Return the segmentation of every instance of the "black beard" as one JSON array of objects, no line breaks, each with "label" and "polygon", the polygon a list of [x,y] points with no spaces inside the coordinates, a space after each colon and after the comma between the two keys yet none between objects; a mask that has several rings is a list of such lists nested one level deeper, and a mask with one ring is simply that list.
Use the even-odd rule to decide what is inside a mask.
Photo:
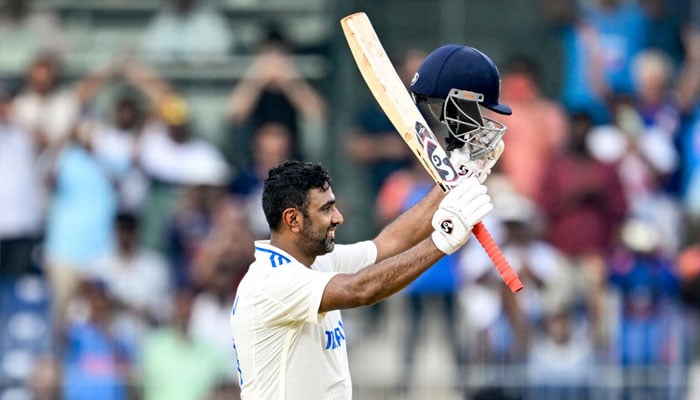
[{"label": "black beard", "polygon": [[323,238],[317,238],[309,232],[307,230],[305,233],[304,240],[301,244],[301,246],[307,255],[320,256],[329,253],[333,250],[335,245],[334,240],[327,236],[327,231],[325,232],[326,234]]}]

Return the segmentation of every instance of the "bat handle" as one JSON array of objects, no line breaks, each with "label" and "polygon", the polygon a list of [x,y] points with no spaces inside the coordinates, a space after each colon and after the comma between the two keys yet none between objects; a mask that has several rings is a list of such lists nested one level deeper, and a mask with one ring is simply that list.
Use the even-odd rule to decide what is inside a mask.
[{"label": "bat handle", "polygon": [[497,269],[503,280],[514,294],[524,288],[517,274],[513,269],[497,245],[495,241],[482,222],[479,222],[474,226],[472,231]]}]

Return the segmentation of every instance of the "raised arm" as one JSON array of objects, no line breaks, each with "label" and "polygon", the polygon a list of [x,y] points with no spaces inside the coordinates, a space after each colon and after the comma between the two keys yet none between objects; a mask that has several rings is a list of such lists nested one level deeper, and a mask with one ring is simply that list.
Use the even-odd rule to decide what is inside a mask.
[{"label": "raised arm", "polygon": [[124,64],[123,75],[127,82],[143,93],[148,100],[152,108],[156,108],[166,96],[173,93],[173,88],[151,67],[141,63],[131,61]]},{"label": "raised arm", "polygon": [[259,100],[262,92],[267,84],[267,71],[272,67],[266,62],[265,58],[258,55],[253,61],[247,69],[241,79],[234,87],[228,99],[226,107],[226,118],[232,122],[239,124],[244,123],[250,116],[255,106]]},{"label": "raised arm", "polygon": [[274,71],[273,82],[286,96],[292,104],[295,109],[308,121],[323,121],[327,113],[327,104],[323,97],[301,74],[291,55],[282,52],[270,54],[276,62],[273,64],[278,66]]},{"label": "raised arm", "polygon": [[368,267],[355,274],[338,274],[330,280],[325,289],[319,310],[319,312],[370,305],[378,302],[402,289],[419,276],[437,261],[446,254],[439,250],[430,238],[426,238],[417,245],[400,254]]},{"label": "raised arm", "polygon": [[381,230],[381,231],[373,240],[377,248],[377,262],[381,261],[398,254],[414,246],[427,237],[433,230],[430,219],[433,214],[444,197],[444,194],[436,185],[422,200],[407,210]]},{"label": "raised arm", "polygon": [[113,78],[117,76],[120,66],[114,59],[105,65],[95,70],[90,72],[85,76],[74,84],[73,88],[80,104],[83,105],[91,101],[104,86]]},{"label": "raised arm", "polygon": [[310,121],[320,121],[325,118],[327,111],[327,105],[324,98],[302,77],[290,54],[278,46],[269,46],[259,52],[238,83],[231,92],[226,109],[227,118],[236,123],[243,123],[249,118],[260,98],[262,92],[267,88],[277,91],[285,95],[295,109],[306,119]]},{"label": "raised arm", "polygon": [[[320,306],[319,312],[374,304],[404,288],[443,256],[455,252],[466,242],[470,235],[473,225],[482,220],[493,208],[485,187],[475,178],[468,178],[444,196],[437,189],[428,194],[425,199],[401,216],[378,235],[375,241],[378,248],[383,248],[385,258],[354,274],[339,274],[333,277],[326,286]],[[387,253],[386,245],[381,240],[392,241],[391,249],[395,251],[409,246],[394,256]]]}]

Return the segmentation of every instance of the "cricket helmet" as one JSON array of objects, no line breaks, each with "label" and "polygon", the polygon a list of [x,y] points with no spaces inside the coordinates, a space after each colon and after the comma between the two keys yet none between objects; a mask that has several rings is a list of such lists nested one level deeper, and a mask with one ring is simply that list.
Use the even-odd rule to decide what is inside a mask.
[{"label": "cricket helmet", "polygon": [[427,56],[419,68],[411,84],[411,90],[414,94],[431,98],[438,98],[445,99],[452,89],[465,90],[483,95],[483,99],[479,104],[497,113],[508,115],[512,112],[509,106],[498,102],[500,90],[500,78],[498,69],[488,56],[475,48],[468,46],[451,44],[439,47]]},{"label": "cricket helmet", "polygon": [[466,143],[471,145],[471,151],[477,153],[491,151],[496,146],[506,129],[504,125],[494,120],[482,116],[479,105],[500,114],[509,115],[513,112],[507,105],[499,103],[500,85],[499,71],[491,59],[485,54],[470,46],[451,44],[442,46],[430,53],[418,69],[410,86],[413,98],[417,104],[426,103],[430,106],[439,105],[439,111],[435,112],[434,107],[429,107],[437,119],[445,124],[450,134],[448,138],[448,149],[462,146]]}]

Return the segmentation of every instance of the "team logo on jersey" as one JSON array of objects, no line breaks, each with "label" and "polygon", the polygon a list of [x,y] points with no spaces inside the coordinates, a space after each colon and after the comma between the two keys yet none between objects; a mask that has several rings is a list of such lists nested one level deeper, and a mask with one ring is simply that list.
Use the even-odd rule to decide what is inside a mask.
[{"label": "team logo on jersey", "polygon": [[440,225],[442,231],[448,234],[451,234],[454,228],[454,224],[451,219],[446,219],[441,222]]},{"label": "team logo on jersey", "polygon": [[273,269],[281,265],[292,262],[289,258],[279,253],[272,250],[259,247],[256,246],[255,249],[262,252],[269,253],[269,261]]},{"label": "team logo on jersey", "polygon": [[326,341],[325,350],[333,350],[341,347],[346,340],[344,326],[342,321],[338,321],[337,325],[334,329],[325,331]]},{"label": "team logo on jersey", "polygon": [[456,182],[459,176],[452,165],[447,155],[438,142],[434,134],[419,121],[416,121],[415,128],[416,137],[433,168],[437,171],[443,182],[450,183]]}]

